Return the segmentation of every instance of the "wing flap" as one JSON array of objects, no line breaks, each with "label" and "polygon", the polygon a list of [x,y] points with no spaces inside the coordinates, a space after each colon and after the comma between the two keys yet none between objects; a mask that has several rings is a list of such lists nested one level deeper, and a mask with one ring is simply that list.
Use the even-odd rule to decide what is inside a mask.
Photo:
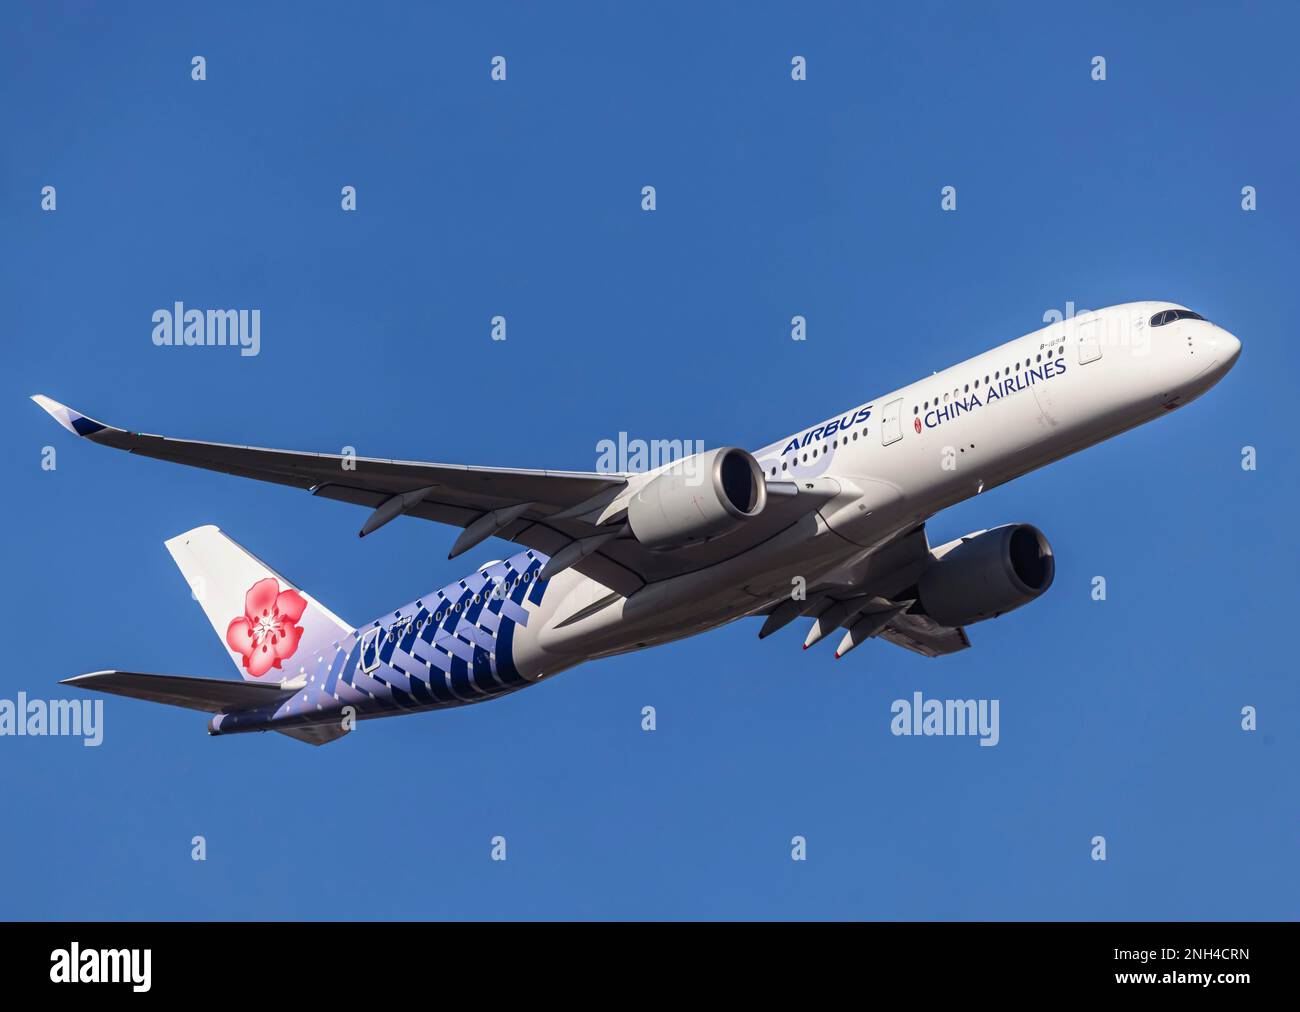
[{"label": "wing flap", "polygon": [[934,657],[955,653],[970,647],[970,642],[963,627],[942,626],[926,616],[903,613],[895,617],[877,636],[894,644],[927,657]]}]

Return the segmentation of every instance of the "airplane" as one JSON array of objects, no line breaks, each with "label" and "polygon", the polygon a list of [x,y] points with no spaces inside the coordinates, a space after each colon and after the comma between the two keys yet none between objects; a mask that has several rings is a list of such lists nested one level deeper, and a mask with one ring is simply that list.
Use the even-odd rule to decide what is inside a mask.
[{"label": "airplane", "polygon": [[642,473],[594,473],[438,464],[267,449],[141,434],[106,425],[39,394],[32,399],[71,432],[90,441],[145,456],[295,487],[371,510],[358,533],[366,537],[401,515],[461,527],[448,558],[455,558],[495,535],[523,549],[355,628],[210,525],[174,536],[166,545],[242,677],[241,681],[111,670],[68,678],[63,684],[204,711],[212,736],[271,730],[317,746],[341,738],[363,720],[483,702],[526,688],[581,663],[682,639],[748,616],[762,616],[761,639],[801,617],[809,622],[803,648],[838,633],[837,660],[873,637],[931,658],[969,648],[966,627],[1019,608],[1046,593],[1056,574],[1052,548],[1040,529],[1023,522],[977,531],[932,549],[926,521],[956,503],[1184,406],[1214,386],[1235,364],[1242,348],[1237,337],[1180,304],[1145,300],[1082,313],[1049,325],[751,452],[727,446],[695,453]]}]

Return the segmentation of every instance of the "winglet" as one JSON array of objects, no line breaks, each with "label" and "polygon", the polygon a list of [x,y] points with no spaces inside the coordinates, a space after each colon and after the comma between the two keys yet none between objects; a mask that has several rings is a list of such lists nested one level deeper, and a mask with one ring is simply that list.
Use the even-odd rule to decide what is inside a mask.
[{"label": "winglet", "polygon": [[110,427],[88,417],[42,394],[31,395],[31,399],[67,430],[78,436],[89,437]]}]

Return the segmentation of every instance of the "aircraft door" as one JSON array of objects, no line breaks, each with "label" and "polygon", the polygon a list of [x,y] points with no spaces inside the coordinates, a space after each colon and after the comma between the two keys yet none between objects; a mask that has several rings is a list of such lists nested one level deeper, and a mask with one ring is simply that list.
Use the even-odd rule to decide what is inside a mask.
[{"label": "aircraft door", "polygon": [[1102,331],[1102,319],[1097,317],[1079,323],[1078,330],[1078,361],[1080,365],[1089,363],[1099,359],[1102,355],[1101,343]]},{"label": "aircraft door", "polygon": [[901,422],[902,399],[897,399],[885,405],[881,423],[882,445],[889,445],[902,439]]}]

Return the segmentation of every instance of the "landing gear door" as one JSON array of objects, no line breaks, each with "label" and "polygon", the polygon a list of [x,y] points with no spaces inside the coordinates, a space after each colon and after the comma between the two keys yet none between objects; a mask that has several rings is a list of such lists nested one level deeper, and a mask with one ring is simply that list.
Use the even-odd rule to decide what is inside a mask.
[{"label": "landing gear door", "polygon": [[889,445],[902,439],[901,422],[902,399],[897,399],[885,405],[881,423],[882,445]]}]

